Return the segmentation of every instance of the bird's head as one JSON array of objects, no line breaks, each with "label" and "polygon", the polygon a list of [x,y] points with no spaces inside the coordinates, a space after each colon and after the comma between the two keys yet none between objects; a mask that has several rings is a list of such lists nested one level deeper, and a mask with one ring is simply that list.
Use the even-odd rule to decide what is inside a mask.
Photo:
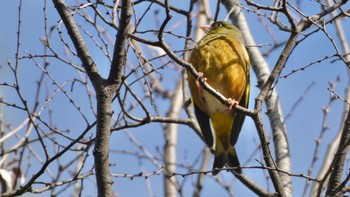
[{"label": "bird's head", "polygon": [[210,25],[203,25],[199,27],[208,35],[213,34],[226,34],[232,37],[238,38],[237,37],[241,38],[241,34],[240,32],[236,27],[229,23],[224,21],[217,21],[219,22],[215,22]]}]

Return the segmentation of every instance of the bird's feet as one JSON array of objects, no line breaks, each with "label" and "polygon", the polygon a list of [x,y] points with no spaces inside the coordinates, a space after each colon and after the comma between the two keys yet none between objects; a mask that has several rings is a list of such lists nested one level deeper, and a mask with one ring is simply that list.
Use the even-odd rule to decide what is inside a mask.
[{"label": "bird's feet", "polygon": [[229,104],[229,106],[225,109],[228,111],[232,110],[233,107],[239,104],[239,102],[234,99],[230,98],[228,98],[227,101]]},{"label": "bird's feet", "polygon": [[199,80],[203,81],[201,82],[206,82],[207,80],[208,79],[203,77],[204,74],[201,72],[198,73],[198,77],[196,81],[197,82],[195,82],[198,89],[202,87],[201,86]]}]

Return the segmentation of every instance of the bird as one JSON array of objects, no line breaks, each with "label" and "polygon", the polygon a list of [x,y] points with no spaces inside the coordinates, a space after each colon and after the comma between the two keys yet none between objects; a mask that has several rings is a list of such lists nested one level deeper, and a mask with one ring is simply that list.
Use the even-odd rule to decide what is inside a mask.
[{"label": "bird", "polygon": [[[212,174],[214,175],[218,174],[225,164],[234,168],[234,172],[238,173],[242,173],[239,160],[234,146],[235,146],[246,115],[232,107],[238,104],[243,107],[248,108],[250,89],[250,61],[241,32],[236,27],[225,21],[218,21],[209,25],[205,25],[200,27],[206,34],[193,48],[188,60],[199,74],[198,79],[190,74],[188,76],[188,82],[191,95],[191,100],[194,107],[194,113],[201,130],[204,140],[209,148],[213,148],[215,157],[213,165]],[[202,80],[226,97],[231,106],[228,107],[223,104],[211,94],[205,90],[200,85],[199,80]]]}]

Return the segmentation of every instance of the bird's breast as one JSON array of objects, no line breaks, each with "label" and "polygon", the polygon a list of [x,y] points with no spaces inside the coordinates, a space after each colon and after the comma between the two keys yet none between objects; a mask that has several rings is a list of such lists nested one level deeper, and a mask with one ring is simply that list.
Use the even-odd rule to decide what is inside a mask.
[{"label": "bird's breast", "polygon": [[[243,94],[246,84],[246,73],[244,68],[245,64],[244,58],[240,54],[238,50],[241,44],[233,39],[221,38],[198,44],[191,53],[191,62],[197,71],[203,73],[203,76],[208,84],[227,98],[231,98],[239,101]],[[227,107],[222,104],[213,96],[209,93],[203,90],[199,90],[200,106],[209,115],[214,113],[217,111],[225,111]]]}]

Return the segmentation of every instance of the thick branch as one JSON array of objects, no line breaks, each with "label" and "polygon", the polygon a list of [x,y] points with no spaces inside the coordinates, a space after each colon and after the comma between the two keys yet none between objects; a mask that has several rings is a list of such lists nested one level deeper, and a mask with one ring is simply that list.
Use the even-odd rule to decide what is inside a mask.
[{"label": "thick branch", "polygon": [[122,0],[121,21],[114,48],[112,63],[109,76],[107,81],[104,80],[98,87],[95,87],[97,94],[97,124],[96,139],[94,151],[96,178],[98,189],[98,196],[112,196],[112,182],[110,174],[109,150],[111,126],[112,110],[112,103],[113,97],[121,82],[121,71],[125,63],[125,45],[131,14],[131,0]]},{"label": "thick branch", "polygon": [[82,65],[85,69],[91,81],[94,86],[102,80],[101,76],[98,74],[98,70],[96,65],[93,60],[87,47],[79,31],[79,29],[73,18],[72,14],[69,12],[65,3],[64,0],[53,0],[56,9],[64,23],[64,24],[77,52],[78,56],[80,59],[82,63]]},{"label": "thick branch", "polygon": [[[262,88],[260,93],[256,99],[255,108],[259,113],[261,115],[262,106],[262,102],[268,100],[268,96],[273,84],[285,65],[296,44],[297,38],[299,34],[295,32],[293,32],[290,36],[287,42],[285,47],[282,52],[275,66],[267,80]],[[269,157],[270,151],[264,144],[268,145],[268,136],[264,135],[266,136],[259,136],[264,138],[261,138],[262,145],[262,149],[264,153],[265,163],[266,161],[267,166],[273,166],[274,162],[271,156],[270,155]],[[269,170],[270,175],[273,181],[274,185],[277,190],[278,187],[278,191],[283,192],[284,192],[284,188],[288,185],[283,185],[279,181],[280,177],[276,174],[276,172]],[[257,116],[261,120],[257,122],[255,119],[257,129],[264,126],[257,123],[262,121],[262,117]],[[283,194],[282,196],[286,195],[287,194]]]},{"label": "thick branch", "polygon": [[329,179],[328,188],[326,194],[328,196],[343,196],[342,191],[342,187],[345,186],[341,184],[341,180],[343,172],[345,162],[347,154],[350,148],[350,111],[348,111],[348,113],[344,123],[342,134],[337,152],[334,159],[332,169],[333,167],[333,171],[332,171]]},{"label": "thick branch", "polygon": [[[344,103],[341,121],[341,124],[337,133],[337,135],[329,145],[328,145],[326,154],[324,155],[322,166],[321,166],[317,176],[318,178],[322,178],[322,176],[325,181],[324,180],[321,184],[314,182],[311,189],[310,196],[316,196],[320,194],[323,190],[323,186],[328,184],[329,179],[328,172],[340,141],[342,134],[343,129],[346,122],[347,115],[349,112],[349,108],[347,103]],[[334,23],[343,51],[343,54],[348,54],[350,53],[350,49],[341,22],[341,20],[335,20]],[[345,91],[345,100],[350,100],[350,81],[348,81],[348,85]],[[328,5],[330,8],[332,4],[332,0],[327,0]],[[348,63],[350,60],[350,56],[344,56],[345,59]],[[331,15],[332,13],[333,18],[336,18],[336,13],[332,11]],[[348,69],[348,77],[350,73]]]},{"label": "thick branch", "polygon": [[96,179],[98,194],[99,197],[112,197],[112,182],[110,174],[109,152],[110,136],[112,112],[112,108],[111,106],[114,93],[116,90],[116,86],[107,86],[102,84],[97,88],[97,124],[96,133],[95,146],[93,152],[95,163]]},{"label": "thick branch", "polygon": [[113,56],[112,63],[108,79],[110,83],[111,82],[114,82],[118,84],[120,84],[121,78],[121,69],[125,63],[125,47],[126,39],[128,34],[130,19],[132,14],[131,9],[131,1],[129,0],[124,0],[122,1],[121,10],[121,16],[120,21],[119,30],[117,34],[115,43]]},{"label": "thick branch", "polygon": [[121,71],[124,64],[125,50],[125,42],[127,35],[131,14],[131,2],[128,0],[122,0],[121,21],[115,44],[112,64],[108,81],[113,83],[107,83],[98,73],[97,67],[94,62],[79,31],[79,30],[72,16],[69,12],[63,0],[52,0],[63,21],[70,37],[77,51],[79,57],[94,87],[97,94],[97,119],[96,142],[94,152],[96,176],[99,196],[112,196],[112,191],[111,187],[112,183],[109,170],[109,143],[111,119],[112,113],[111,106],[113,95],[119,86],[121,79]]},{"label": "thick branch", "polygon": [[[178,124],[172,123],[167,125],[165,128],[165,136],[166,140],[164,149],[164,156],[165,168],[164,175],[165,173],[164,181],[164,185],[165,195],[169,197],[177,197],[177,188],[178,184],[175,176],[169,176],[175,172],[176,172],[177,166],[176,167],[177,157],[176,150],[177,146],[178,132]],[[175,91],[176,93],[172,99],[170,108],[168,114],[167,114],[169,118],[178,118],[180,114],[183,104],[183,99],[181,91],[182,91],[182,79],[180,78]]]}]

